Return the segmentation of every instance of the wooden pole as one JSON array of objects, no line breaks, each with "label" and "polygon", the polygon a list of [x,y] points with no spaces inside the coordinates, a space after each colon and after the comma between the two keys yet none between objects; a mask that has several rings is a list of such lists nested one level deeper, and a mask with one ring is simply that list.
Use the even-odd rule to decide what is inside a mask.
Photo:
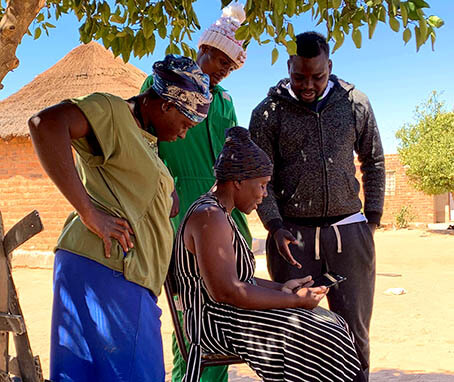
[{"label": "wooden pole", "polygon": [[[8,313],[9,304],[8,297],[9,293],[8,292],[8,259],[5,253],[3,244],[4,234],[4,229],[1,211],[0,212],[0,313]],[[0,334],[0,370],[4,371],[8,374],[8,367],[9,357],[8,353],[9,339],[9,333],[6,331],[2,331]]]},{"label": "wooden pole", "polygon": [[[11,265],[9,259],[9,254],[21,244],[42,230],[42,225],[37,211],[33,211],[9,230],[5,237],[1,215],[0,212],[0,313],[4,313],[3,318],[13,320],[19,321],[21,329],[17,331],[18,326],[16,324],[14,331],[14,339],[16,350],[17,371],[20,377],[22,382],[39,382],[43,381],[40,365],[36,365],[32,352],[27,332],[26,331],[22,313],[12,275]],[[8,376],[10,370],[9,365],[10,361],[8,351],[8,331],[5,336],[0,336],[0,370],[4,371],[4,375]]]}]

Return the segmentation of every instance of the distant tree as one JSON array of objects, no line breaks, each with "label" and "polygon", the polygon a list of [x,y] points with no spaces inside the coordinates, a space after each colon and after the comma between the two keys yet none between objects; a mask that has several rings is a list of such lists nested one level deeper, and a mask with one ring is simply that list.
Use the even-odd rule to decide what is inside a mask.
[{"label": "distant tree", "polygon": [[[187,42],[196,29],[201,29],[193,6],[194,0],[13,0],[0,0],[0,85],[7,73],[20,65],[15,53],[24,35],[32,33],[29,29],[33,21],[33,34],[35,39],[55,26],[49,22],[54,16],[58,19],[62,14],[74,13],[82,25],[79,29],[81,42],[88,43],[93,39],[100,40],[105,47],[111,49],[115,56],[121,55],[126,63],[132,54],[141,57],[154,51],[157,38],[169,40],[167,53],[181,53],[194,57],[195,51],[188,46]],[[435,29],[443,26],[443,21],[435,15],[427,16],[425,10],[431,6],[424,0],[245,0],[246,21],[243,26],[237,30],[237,37],[245,41],[246,46],[253,38],[260,44],[266,44],[274,41],[274,45],[285,45],[289,54],[294,54],[296,50],[294,30],[290,18],[310,11],[317,24],[326,24],[328,38],[335,41],[333,50],[338,49],[343,43],[345,35],[350,34],[357,48],[361,48],[362,32],[366,27],[371,38],[379,21],[388,25],[393,31],[398,32],[402,29],[402,38],[406,44],[414,35],[417,49],[430,38],[433,46],[436,38]],[[231,3],[233,0],[218,0],[220,8]],[[272,63],[278,59],[278,51],[275,47],[272,52]]]},{"label": "distant tree", "polygon": [[396,136],[400,141],[398,151],[402,164],[407,167],[406,173],[416,188],[428,194],[437,194],[454,191],[454,111],[449,112],[445,110],[443,103],[439,99],[438,94],[434,91],[426,103],[416,109],[416,122],[412,124],[407,124],[397,131]]}]

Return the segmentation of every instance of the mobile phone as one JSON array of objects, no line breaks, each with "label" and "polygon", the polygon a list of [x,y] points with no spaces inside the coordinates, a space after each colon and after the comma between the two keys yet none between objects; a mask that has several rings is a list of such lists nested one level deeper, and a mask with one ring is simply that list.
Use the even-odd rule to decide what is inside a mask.
[{"label": "mobile phone", "polygon": [[338,284],[346,280],[347,278],[343,276],[331,272],[327,272],[322,275],[313,279],[314,283],[311,287],[325,286],[329,288]]}]

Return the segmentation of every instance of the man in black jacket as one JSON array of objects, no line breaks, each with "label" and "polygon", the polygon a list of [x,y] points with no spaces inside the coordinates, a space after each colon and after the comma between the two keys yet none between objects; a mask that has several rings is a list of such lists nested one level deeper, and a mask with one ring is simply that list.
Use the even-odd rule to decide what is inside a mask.
[{"label": "man in black jacket", "polygon": [[[331,74],[332,63],[329,57],[329,47],[324,36],[314,32],[306,32],[297,36],[297,54],[288,59],[289,79],[282,80],[269,91],[268,95],[253,111],[249,128],[253,139],[270,157],[274,163],[274,173],[268,188],[268,196],[258,208],[258,214],[268,231],[267,250],[268,269],[273,280],[280,282],[307,275],[317,276],[329,270],[347,277],[347,281],[329,290],[328,301],[331,309],[344,317],[355,334],[357,349],[365,371],[369,366],[369,330],[372,311],[375,280],[375,253],[373,236],[383,211],[385,181],[384,158],[382,146],[374,115],[368,98],[353,86]],[[365,200],[363,211],[359,195],[360,186],[355,177],[354,151],[357,153],[361,168]]]}]

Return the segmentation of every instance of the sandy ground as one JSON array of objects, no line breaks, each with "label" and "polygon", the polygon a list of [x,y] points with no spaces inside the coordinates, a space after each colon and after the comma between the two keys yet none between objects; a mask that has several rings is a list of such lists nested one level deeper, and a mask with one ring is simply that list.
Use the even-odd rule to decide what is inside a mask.
[{"label": "sandy ground", "polygon": [[[401,230],[397,231],[377,231],[376,236],[377,264],[377,279],[374,312],[371,331],[371,382],[400,381],[445,382],[454,380],[454,235],[435,233],[417,230]],[[34,354],[40,355],[44,376],[48,377],[52,271],[47,269],[36,269],[16,268],[13,273],[26,321]],[[160,305],[163,311],[162,317],[166,370],[170,372],[172,359],[170,347],[170,336],[172,325],[165,298],[161,295]],[[230,368],[230,382],[251,382],[260,380],[246,365],[240,365]],[[258,256],[258,275],[263,278],[267,276],[264,256]],[[404,288],[407,293],[400,295],[388,295],[384,293],[388,288]],[[254,237],[265,238],[265,232],[260,228],[253,227]]]}]

